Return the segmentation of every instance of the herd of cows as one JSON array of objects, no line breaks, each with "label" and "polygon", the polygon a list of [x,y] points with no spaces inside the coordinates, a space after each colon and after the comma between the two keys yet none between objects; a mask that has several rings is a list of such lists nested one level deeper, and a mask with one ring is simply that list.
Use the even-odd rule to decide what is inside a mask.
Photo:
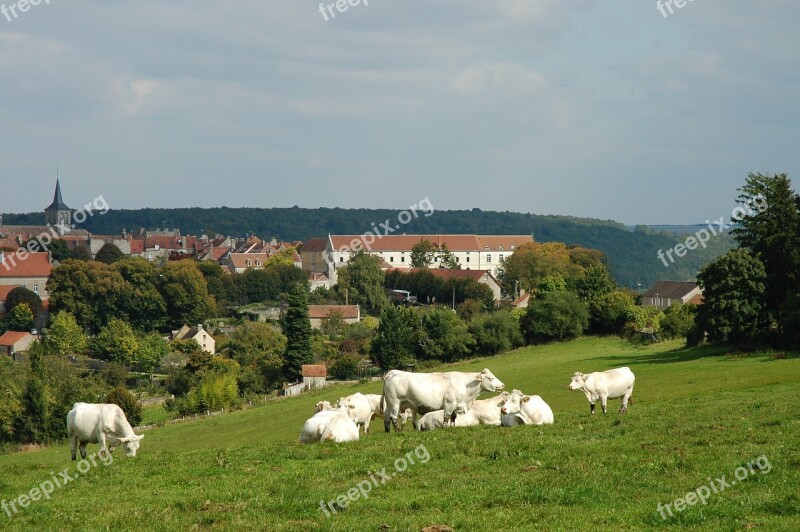
[{"label": "herd of cows", "polygon": [[[361,426],[366,436],[372,418],[383,417],[386,433],[393,426],[398,432],[409,418],[419,431],[451,426],[493,425],[498,426],[553,424],[553,411],[539,395],[527,395],[516,389],[511,392],[502,391],[505,386],[488,368],[478,372],[412,373],[392,369],[385,375],[382,395],[358,393],[340,398],[334,406],[326,400],[316,404],[314,415],[305,422],[300,437],[300,443],[329,441],[346,442],[359,440]],[[80,448],[81,458],[86,459],[87,443],[98,443],[102,452],[121,445],[127,456],[135,456],[144,435],[136,435],[121,408],[114,404],[98,404],[76,403],[66,417],[72,461],[76,460],[76,450]],[[608,399],[622,398],[620,413],[626,413],[636,377],[627,366],[606,371],[587,374],[575,372],[568,389],[584,391],[593,414],[598,399],[605,414]],[[477,401],[481,392],[501,392],[498,396]]]},{"label": "herd of cows", "polygon": [[[539,395],[527,395],[516,389],[511,392],[503,391],[504,385],[488,368],[478,372],[411,373],[397,370],[389,371],[384,379],[383,394],[355,394],[340,398],[333,406],[328,400],[316,403],[314,415],[305,422],[300,435],[301,444],[326,441],[343,442],[358,441],[361,427],[367,435],[371,420],[377,417],[383,418],[385,431],[389,432],[392,425],[398,432],[409,418],[417,430],[423,431],[452,426],[494,425],[500,426],[553,424],[554,420],[552,409]],[[590,413],[594,414],[596,401],[600,400],[603,413],[607,412],[607,399],[622,398],[620,413],[625,414],[633,391],[635,376],[627,366],[602,372],[584,374],[576,371],[568,387],[571,390],[582,390],[589,401]],[[502,392],[493,398],[481,400],[476,398],[483,392]]]}]

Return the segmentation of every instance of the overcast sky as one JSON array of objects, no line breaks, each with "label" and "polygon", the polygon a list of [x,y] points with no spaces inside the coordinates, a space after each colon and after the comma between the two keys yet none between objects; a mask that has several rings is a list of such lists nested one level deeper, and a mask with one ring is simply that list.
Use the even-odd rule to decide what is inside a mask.
[{"label": "overcast sky", "polygon": [[798,183],[800,104],[800,3],[795,0],[694,0],[665,18],[651,0],[367,0],[326,21],[316,0],[223,1],[45,0],[9,21],[0,14],[0,212],[38,212],[50,202],[58,164],[66,203],[74,208],[101,194],[113,208],[248,206],[404,208],[428,196],[437,209],[478,208],[613,219],[628,224],[693,223],[730,214],[737,189],[749,171],[788,172]]}]

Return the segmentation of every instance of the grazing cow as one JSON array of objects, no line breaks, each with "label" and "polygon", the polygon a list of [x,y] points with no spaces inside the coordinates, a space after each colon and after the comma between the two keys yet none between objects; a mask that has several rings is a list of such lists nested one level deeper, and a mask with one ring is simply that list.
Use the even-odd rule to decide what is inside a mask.
[{"label": "grazing cow", "polygon": [[107,451],[118,445],[122,445],[126,455],[131,457],[135,456],[144,435],[139,436],[135,434],[121,408],[115,404],[97,404],[75,403],[67,416],[67,429],[70,441],[71,460],[76,460],[76,450],[79,445],[81,457],[86,459],[86,447],[88,443],[98,443],[101,451]]},{"label": "grazing cow", "polygon": [[[364,427],[364,435],[368,434],[370,423],[374,415],[370,399],[362,393],[356,393],[349,396],[340,398],[338,404],[347,408],[349,417],[358,425]],[[380,400],[380,395],[377,399]]]},{"label": "grazing cow", "polygon": [[[521,424],[532,425],[553,424],[554,418],[552,410],[549,406],[540,396],[536,395],[531,396],[525,395],[519,390],[515,389],[501,407],[501,413],[505,415],[513,417],[522,422]],[[509,420],[508,425],[519,424]]]},{"label": "grazing cow", "polygon": [[607,409],[607,398],[613,398],[622,397],[622,403],[619,413],[623,414],[627,413],[627,406],[632,394],[635,380],[633,372],[627,367],[623,367],[602,372],[595,372],[588,374],[577,372],[573,375],[572,380],[568,387],[571,390],[583,390],[590,404],[590,413],[594,415],[595,402],[600,399],[604,415]]},{"label": "grazing cow", "polygon": [[505,385],[492,374],[490,370],[485,369],[478,373],[453,372],[435,373],[412,373],[394,370],[385,378],[383,395],[385,402],[384,425],[386,433],[390,431],[390,421],[394,426],[396,431],[400,430],[398,419],[401,408],[411,408],[419,414],[424,414],[437,410],[443,410],[444,426],[454,423],[457,414],[467,414],[472,403],[483,390],[493,392],[501,390]]},{"label": "grazing cow", "polygon": [[358,428],[350,417],[346,414],[346,408],[337,408],[339,409],[322,410],[318,412],[306,421],[301,432],[299,440],[302,443],[308,443],[331,440],[336,442],[351,441],[357,441],[359,438]]}]

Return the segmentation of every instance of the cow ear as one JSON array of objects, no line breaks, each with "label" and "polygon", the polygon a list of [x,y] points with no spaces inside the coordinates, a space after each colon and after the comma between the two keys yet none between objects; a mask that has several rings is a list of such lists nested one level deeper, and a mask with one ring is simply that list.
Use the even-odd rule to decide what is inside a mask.
[{"label": "cow ear", "polygon": [[146,436],[143,434],[141,435],[140,436],[139,434],[138,439],[141,440]]},{"label": "cow ear", "polygon": [[530,398],[530,396],[527,396],[527,395],[523,397],[522,402],[526,403],[529,402]]},{"label": "cow ear", "polygon": [[484,380],[484,375],[481,373],[475,377],[477,381],[481,381]]}]

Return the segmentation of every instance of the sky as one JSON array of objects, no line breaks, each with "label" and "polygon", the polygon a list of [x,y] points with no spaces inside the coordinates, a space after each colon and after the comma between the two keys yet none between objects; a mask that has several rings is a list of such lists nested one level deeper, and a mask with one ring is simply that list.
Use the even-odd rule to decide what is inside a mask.
[{"label": "sky", "polygon": [[65,202],[75,208],[101,195],[112,208],[175,207],[323,207],[403,209],[427,197],[437,210],[477,208],[610,219],[629,224],[688,224],[729,215],[748,172],[797,174],[800,152],[796,144],[800,122],[800,3],[795,0],[695,0],[660,11],[655,0],[354,0],[344,13],[311,0],[214,1],[198,0],[45,0],[21,13],[17,0],[0,0],[8,15],[0,14],[0,212],[38,212],[50,203],[58,166]]}]

